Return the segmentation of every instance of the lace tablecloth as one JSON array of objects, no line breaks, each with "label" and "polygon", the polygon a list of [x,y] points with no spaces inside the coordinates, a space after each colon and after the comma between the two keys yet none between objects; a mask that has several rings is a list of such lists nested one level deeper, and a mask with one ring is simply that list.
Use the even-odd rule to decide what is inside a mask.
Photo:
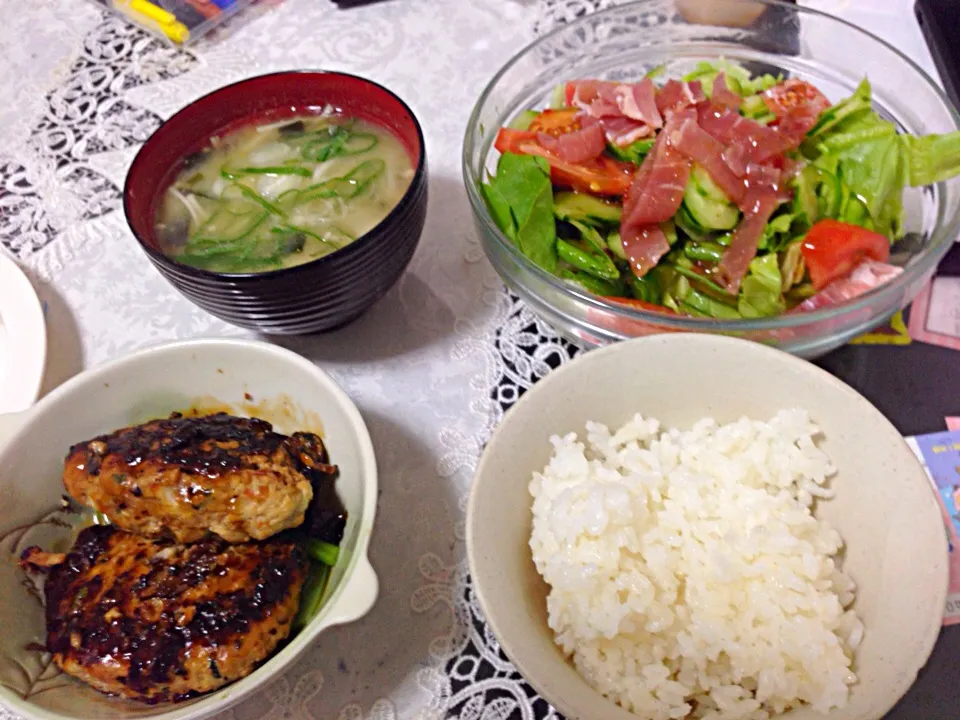
[{"label": "lace tablecloth", "polygon": [[[422,243],[408,271],[390,295],[360,321],[332,335],[282,341],[330,371],[360,407],[378,450],[382,493],[370,557],[380,576],[381,596],[374,610],[361,622],[329,631],[279,682],[222,716],[238,720],[446,718],[497,720],[559,717],[517,674],[486,627],[475,600],[466,570],[462,529],[466,493],[481,448],[501,415],[528,386],[576,353],[504,289],[478,246],[460,177],[460,143],[471,106],[494,71],[537,34],[612,0],[395,0],[342,11],[326,0],[292,0],[262,4],[191,50],[176,49],[81,0],[0,2],[0,249],[15,256],[30,273],[47,308],[51,350],[46,389],[83,369],[153,343],[202,336],[250,336],[209,316],[185,300],[155,272],[133,240],[118,209],[125,172],[139,146],[165,117],[202,94],[242,77],[290,68],[341,69],[367,76],[398,92],[423,122],[431,168],[430,207]],[[930,68],[929,58],[905,0],[823,0],[810,3],[867,25]]]}]

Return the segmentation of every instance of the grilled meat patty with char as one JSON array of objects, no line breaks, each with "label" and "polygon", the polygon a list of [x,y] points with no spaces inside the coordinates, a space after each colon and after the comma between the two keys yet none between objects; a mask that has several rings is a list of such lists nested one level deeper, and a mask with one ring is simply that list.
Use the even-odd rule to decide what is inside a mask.
[{"label": "grilled meat patty with char", "polygon": [[329,465],[326,450],[320,437],[312,433],[278,434],[267,421],[232,416],[225,413],[187,418],[175,412],[170,418],[122,429],[73,446],[66,459],[63,478],[67,491],[80,502],[106,514],[118,528],[150,537],[171,537],[182,543],[195,542],[213,533],[232,543],[263,539],[301,524],[314,493],[313,485],[332,479],[337,468]]},{"label": "grilled meat patty with char", "polygon": [[[47,647],[60,669],[104,692],[150,703],[181,699],[213,690],[248,674],[288,637],[308,568],[307,558],[294,540],[284,534],[259,543],[230,544],[217,537],[187,546],[123,532],[112,526],[93,526],[82,531],[70,553],[49,571],[46,588]],[[26,550],[22,561],[35,568],[46,564],[38,547]]]}]

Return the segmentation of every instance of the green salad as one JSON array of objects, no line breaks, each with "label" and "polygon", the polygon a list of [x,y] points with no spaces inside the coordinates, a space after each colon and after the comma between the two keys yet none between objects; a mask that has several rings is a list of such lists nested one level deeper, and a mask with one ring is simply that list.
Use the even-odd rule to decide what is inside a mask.
[{"label": "green salad", "polygon": [[634,84],[577,79],[558,88],[550,108],[526,111],[499,130],[494,147],[501,153],[496,172],[481,188],[492,219],[525,256],[542,268],[590,292],[616,302],[659,312],[728,320],[763,317],[814,309],[848,300],[896,277],[902,269],[889,263],[891,245],[904,238],[904,189],[935,183],[960,174],[960,132],[919,137],[903,134],[873,108],[869,81],[865,78],[851,96],[833,104],[809,82],[766,75],[754,77],[738,65],[723,61],[701,64],[686,77],[660,83],[654,72]]}]

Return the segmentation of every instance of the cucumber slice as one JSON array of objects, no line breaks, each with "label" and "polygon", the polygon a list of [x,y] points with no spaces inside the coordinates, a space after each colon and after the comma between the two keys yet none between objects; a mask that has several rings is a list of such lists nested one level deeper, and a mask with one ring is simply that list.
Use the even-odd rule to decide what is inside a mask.
[{"label": "cucumber slice", "polygon": [[704,230],[729,230],[735,228],[738,222],[740,215],[739,209],[735,206],[716,202],[700,195],[695,191],[691,192],[689,184],[683,203],[691,218]]},{"label": "cucumber slice", "polygon": [[623,246],[619,232],[614,232],[607,236],[607,246],[614,255],[622,260],[629,260]]},{"label": "cucumber slice", "polygon": [[740,215],[739,209],[729,201],[727,197],[703,169],[695,164],[685,190],[683,203],[692,217],[702,228],[710,230],[728,230],[734,228],[738,223]]},{"label": "cucumber slice", "polygon": [[525,110],[510,122],[508,126],[511,129],[519,131],[527,131],[535,118],[538,117],[539,113],[533,110]]},{"label": "cucumber slice", "polygon": [[560,192],[555,194],[554,201],[554,213],[559,219],[567,221],[578,221],[593,224],[619,224],[622,213],[622,206],[607,202],[588,194],[572,192]]},{"label": "cucumber slice", "polygon": [[677,243],[678,238],[677,229],[673,220],[667,220],[659,224],[669,244],[672,246]]},{"label": "cucumber slice", "polygon": [[714,182],[708,172],[700,165],[693,163],[690,178],[692,182],[699,190],[699,194],[718,202],[726,204],[734,204],[722,189]]},{"label": "cucumber slice", "polygon": [[838,177],[829,171],[818,169],[820,184],[818,190],[818,218],[826,218],[837,219],[840,211],[844,196],[842,184]]},{"label": "cucumber slice", "polygon": [[819,219],[819,207],[817,195],[817,190],[820,180],[820,174],[816,168],[808,165],[799,173],[795,177],[793,181],[794,195],[792,206],[793,213],[804,213],[811,225]]},{"label": "cucumber slice", "polygon": [[685,203],[683,203],[678,210],[673,219],[676,228],[682,231],[690,238],[696,240],[700,239],[710,234],[691,214]]}]

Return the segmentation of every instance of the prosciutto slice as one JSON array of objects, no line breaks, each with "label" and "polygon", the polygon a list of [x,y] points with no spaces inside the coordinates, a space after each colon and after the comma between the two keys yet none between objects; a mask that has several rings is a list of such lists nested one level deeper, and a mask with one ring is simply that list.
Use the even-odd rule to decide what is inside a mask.
[{"label": "prosciutto slice", "polygon": [[664,123],[656,104],[656,89],[649,77],[636,84],[620,84],[597,80],[582,80],[569,83],[566,91],[568,103],[580,110],[579,118],[583,125],[588,118],[599,122],[605,133],[607,141],[621,147],[625,147],[639,140],[652,137]]},{"label": "prosciutto slice", "polygon": [[790,313],[806,312],[838,304],[859,296],[893,279],[903,272],[902,268],[885,263],[869,260],[865,260],[852,271],[849,276],[835,280],[811,297],[792,309]]},{"label": "prosciutto slice", "polygon": [[672,127],[677,121],[675,116],[668,121],[665,131],[660,134],[634,177],[633,183],[625,196],[620,229],[621,240],[632,270],[637,277],[643,277],[671,248],[659,224],[673,217],[682,202],[691,169],[691,162],[671,146],[668,137]]},{"label": "prosciutto slice", "polygon": [[739,110],[742,100],[740,95],[730,89],[726,81],[725,73],[721,72],[715,77],[712,89],[711,100],[714,104],[722,108],[734,111]]},{"label": "prosciutto slice", "polygon": [[790,149],[796,148],[802,140],[806,130],[797,135],[792,131],[788,133],[763,125],[727,108],[723,108],[713,103],[698,106],[698,123],[703,130],[720,142],[728,145],[722,152],[722,159],[736,176],[743,176],[749,164],[764,163]]},{"label": "prosciutto slice", "polygon": [[751,193],[752,206],[744,215],[732,235],[730,244],[717,267],[715,278],[732,294],[736,294],[744,277],[748,271],[750,263],[756,255],[760,238],[770,218],[780,201],[776,193],[769,189],[764,192]]},{"label": "prosciutto slice", "polygon": [[616,89],[619,84],[605,81],[588,79],[568,83],[566,92],[567,102],[570,106],[578,108],[586,114],[597,118],[610,116],[615,117],[622,114],[617,100]]},{"label": "prosciutto slice", "polygon": [[671,79],[666,82],[656,95],[656,105],[661,115],[666,119],[669,114],[685,110],[706,100],[700,81],[693,81],[688,83]]},{"label": "prosciutto slice", "polygon": [[555,137],[545,133],[538,133],[537,138],[541,146],[562,161],[573,164],[579,164],[597,158],[604,150],[606,146],[605,134],[603,128],[598,124],[593,124],[576,131],[563,134]]},{"label": "prosciutto slice", "polygon": [[671,131],[670,122],[663,132],[667,134],[671,145],[688,158],[696,162],[706,170],[712,179],[732,201],[742,205],[746,192],[746,186],[742,178],[738,177],[727,165],[723,158],[724,147],[719,141],[698,125],[696,115],[692,110],[683,111],[681,122],[678,129]]},{"label": "prosciutto slice", "polygon": [[632,226],[621,230],[621,241],[630,263],[631,268],[637,277],[642,277],[657,264],[662,257],[670,250],[670,245],[664,233],[659,225],[650,225],[642,227]]},{"label": "prosciutto slice", "polygon": [[634,142],[652,137],[656,132],[654,128],[644,123],[625,117],[605,117],[598,120],[603,129],[609,142],[620,147],[626,147]]},{"label": "prosciutto slice", "polygon": [[733,233],[730,244],[717,267],[716,278],[731,294],[736,294],[758,250],[759,241],[772,214],[779,205],[789,198],[779,190],[783,172],[773,166],[752,164],[747,167],[745,182],[746,191],[741,207],[744,213],[743,217]]},{"label": "prosciutto slice", "polygon": [[626,117],[643,123],[657,130],[663,126],[663,120],[657,106],[656,99],[656,89],[651,79],[645,78],[638,83],[630,85],[620,85],[615,88],[615,93],[620,111]]},{"label": "prosciutto slice", "polygon": [[691,169],[691,161],[671,146],[668,138],[675,121],[676,115],[668,123],[665,131],[659,135],[636,175],[624,199],[624,206],[621,221],[621,237],[626,228],[634,228],[662,222],[673,217],[681,204]]}]

